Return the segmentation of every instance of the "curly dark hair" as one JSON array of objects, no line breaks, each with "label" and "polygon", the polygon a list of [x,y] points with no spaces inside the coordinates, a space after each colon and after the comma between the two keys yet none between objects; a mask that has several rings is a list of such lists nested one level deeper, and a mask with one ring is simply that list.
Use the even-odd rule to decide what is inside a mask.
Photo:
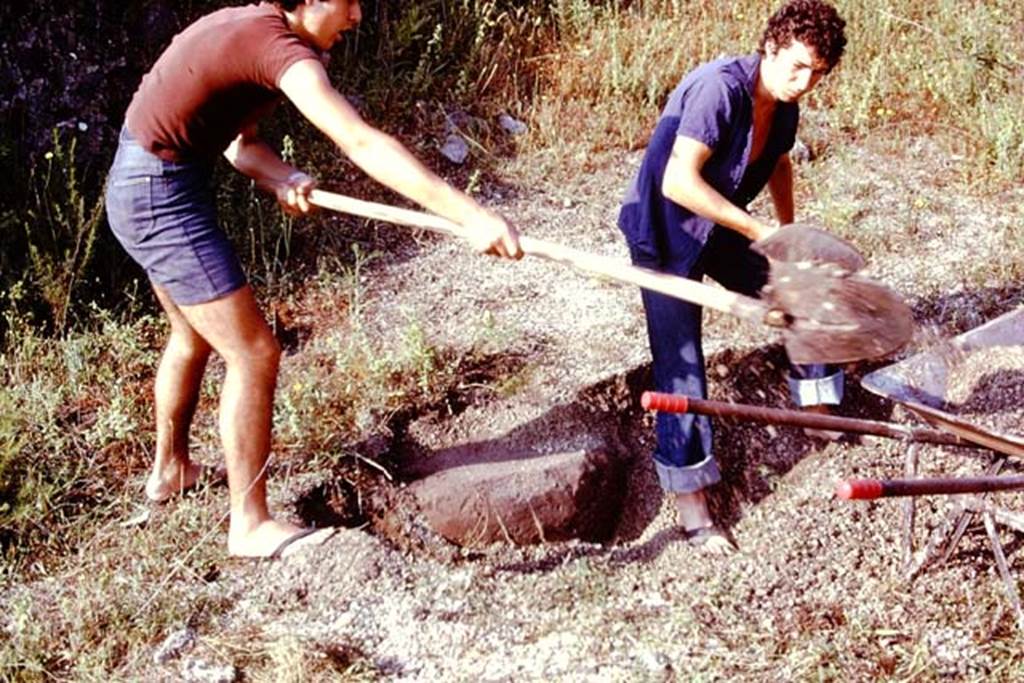
[{"label": "curly dark hair", "polygon": [[833,6],[820,0],[791,0],[776,11],[769,20],[761,40],[760,51],[764,55],[766,44],[770,41],[778,48],[788,47],[794,39],[798,40],[815,49],[816,53],[827,65],[829,72],[837,65],[841,58],[846,44],[844,29],[846,24]]}]

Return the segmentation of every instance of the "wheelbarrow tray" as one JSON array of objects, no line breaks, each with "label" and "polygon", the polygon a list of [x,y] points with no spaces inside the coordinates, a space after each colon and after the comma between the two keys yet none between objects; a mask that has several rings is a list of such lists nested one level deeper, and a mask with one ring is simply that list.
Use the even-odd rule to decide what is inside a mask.
[{"label": "wheelbarrow tray", "polygon": [[954,338],[941,348],[919,353],[899,362],[872,372],[861,379],[862,386],[871,392],[902,404],[928,422],[974,443],[1008,455],[1024,457],[1024,437],[984,429],[950,412],[950,403],[947,399],[947,387],[951,366],[962,353],[995,346],[1012,346],[1024,344],[1024,306]]}]

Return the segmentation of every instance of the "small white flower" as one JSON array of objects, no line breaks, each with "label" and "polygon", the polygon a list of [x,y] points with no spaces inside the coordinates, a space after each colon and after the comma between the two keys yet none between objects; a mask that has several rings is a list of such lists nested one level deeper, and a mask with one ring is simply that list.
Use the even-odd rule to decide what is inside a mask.
[{"label": "small white flower", "polygon": [[88,129],[88,125],[87,123],[83,121],[79,121],[77,125],[78,130],[82,132],[86,132]]}]

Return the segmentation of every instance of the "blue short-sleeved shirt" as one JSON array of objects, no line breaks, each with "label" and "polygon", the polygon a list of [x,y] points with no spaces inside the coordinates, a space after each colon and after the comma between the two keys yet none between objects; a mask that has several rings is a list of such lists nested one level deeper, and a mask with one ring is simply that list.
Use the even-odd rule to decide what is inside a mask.
[{"label": "blue short-sleeved shirt", "polygon": [[619,225],[631,246],[635,258],[678,274],[687,274],[694,265],[714,225],[712,221],[696,214],[665,197],[661,190],[664,173],[676,137],[683,136],[701,141],[713,150],[702,170],[704,179],[727,199],[744,208],[765,186],[780,156],[793,148],[800,111],[795,103],[778,102],[764,149],[755,163],[748,167],[753,119],[753,97],[761,56],[756,54],[724,58],[702,65],[687,75],[672,93],[656,127],[637,175],[628,190],[619,215]]}]

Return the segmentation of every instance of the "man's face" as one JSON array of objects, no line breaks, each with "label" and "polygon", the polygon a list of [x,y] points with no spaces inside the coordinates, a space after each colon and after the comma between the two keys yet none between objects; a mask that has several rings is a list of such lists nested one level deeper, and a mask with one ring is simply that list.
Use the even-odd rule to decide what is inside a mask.
[{"label": "man's face", "polygon": [[788,46],[780,48],[770,42],[765,45],[764,68],[762,72],[764,84],[775,99],[785,102],[795,102],[812,89],[828,70],[828,64],[818,56],[815,49],[794,38]]},{"label": "man's face", "polygon": [[314,0],[306,4],[304,21],[312,39],[318,48],[324,51],[329,50],[340,38],[343,33],[356,27],[362,19],[361,9],[359,0]]}]

